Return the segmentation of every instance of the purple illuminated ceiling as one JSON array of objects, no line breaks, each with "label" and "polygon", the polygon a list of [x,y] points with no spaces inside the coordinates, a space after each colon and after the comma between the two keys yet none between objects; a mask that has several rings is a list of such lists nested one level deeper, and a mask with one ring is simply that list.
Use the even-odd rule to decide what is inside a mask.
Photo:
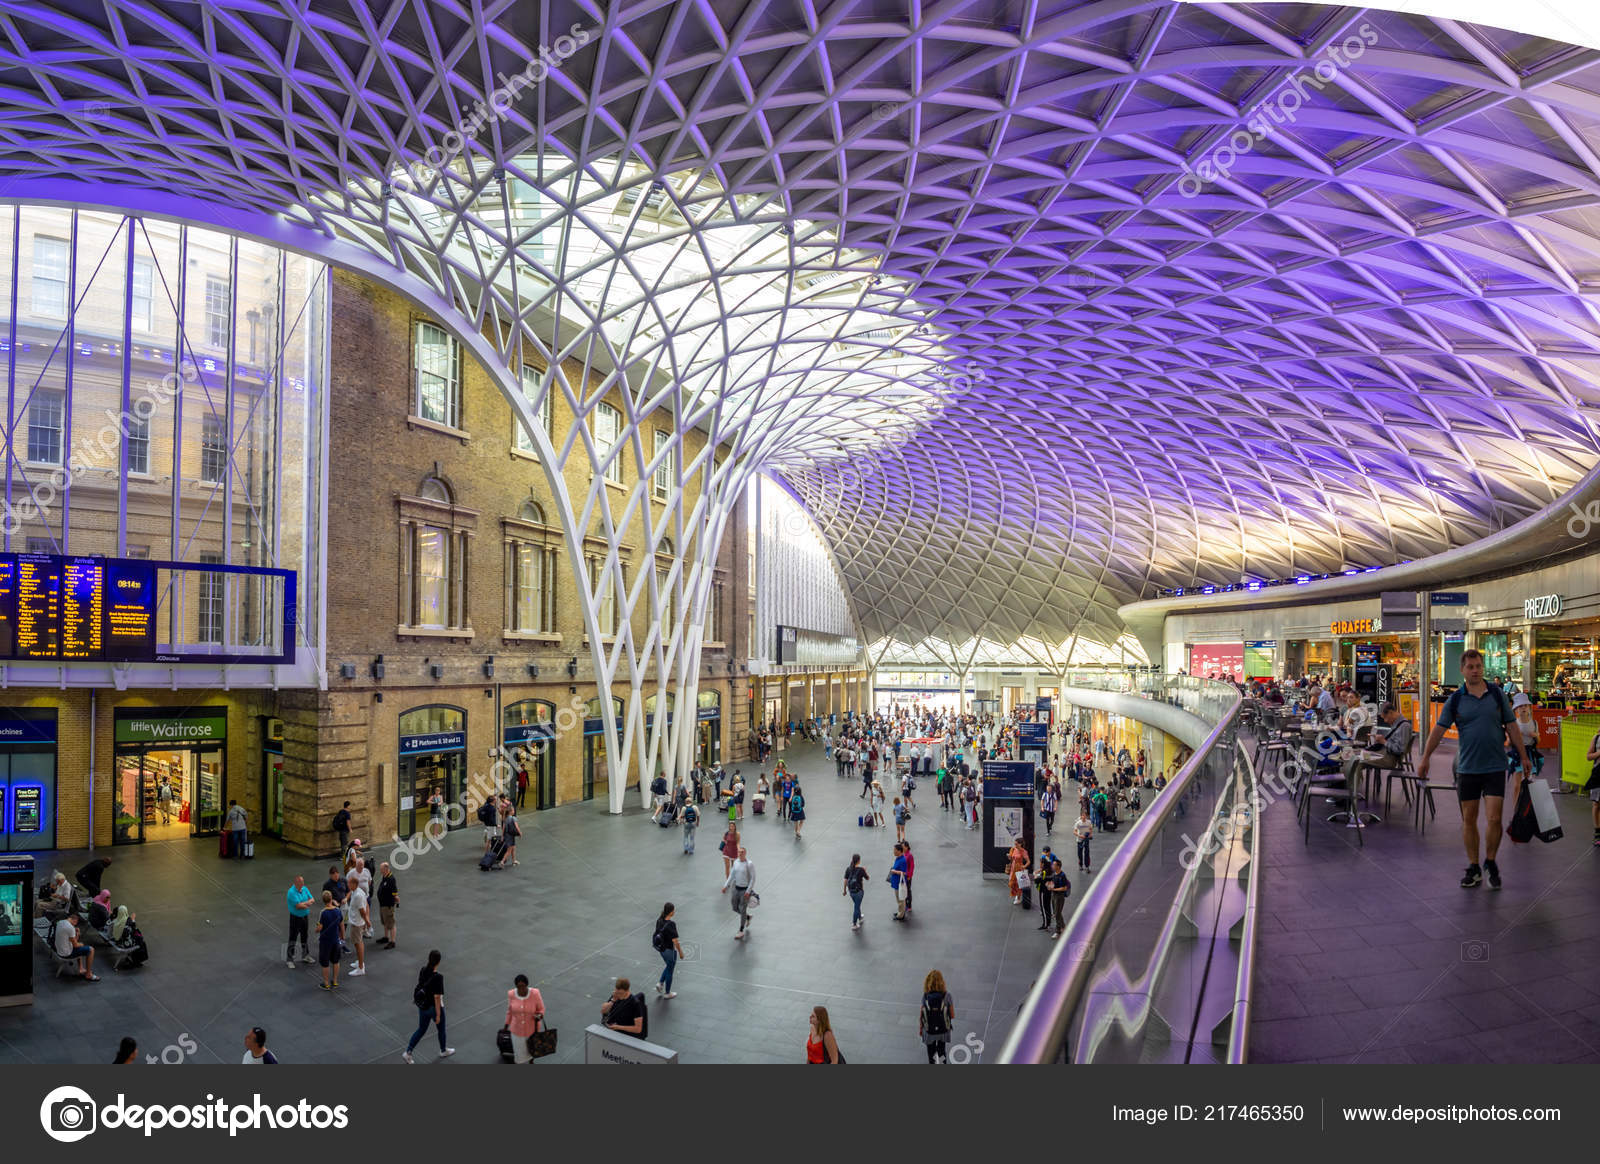
[{"label": "purple illuminated ceiling", "polygon": [[489,4],[477,29],[452,4],[318,4],[311,15],[261,4],[200,4],[180,25],[157,3],[6,4],[0,170],[15,178],[71,177],[145,187],[260,212],[315,203],[310,222],[411,263],[418,247],[396,245],[377,202],[348,190],[426,154],[484,92],[484,77],[521,68],[535,46],[577,22],[598,34],[504,119],[485,125],[469,153],[492,164],[541,152],[576,159],[603,182],[600,159],[626,156],[664,177],[693,171],[871,256],[903,302],[903,321],[942,339],[956,388],[914,434],[831,461],[792,417],[752,449],[795,487],[831,541],[870,638],[1115,639],[1117,605],[1164,587],[1327,572],[1421,557],[1504,527],[1559,496],[1594,463],[1600,350],[1600,54],[1549,41],[1418,17],[1319,6],[981,2],[932,5],[821,3],[549,5]]}]

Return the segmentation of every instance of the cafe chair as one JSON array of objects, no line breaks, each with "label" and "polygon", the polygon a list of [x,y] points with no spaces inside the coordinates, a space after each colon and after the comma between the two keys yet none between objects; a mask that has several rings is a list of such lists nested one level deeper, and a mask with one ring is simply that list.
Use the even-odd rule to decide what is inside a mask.
[{"label": "cafe chair", "polygon": [[1416,803],[1416,808],[1419,831],[1425,836],[1426,818],[1436,815],[1434,796],[1435,791],[1448,791],[1454,795],[1456,789],[1455,774],[1452,766],[1451,778],[1448,782],[1433,780],[1420,783]]}]

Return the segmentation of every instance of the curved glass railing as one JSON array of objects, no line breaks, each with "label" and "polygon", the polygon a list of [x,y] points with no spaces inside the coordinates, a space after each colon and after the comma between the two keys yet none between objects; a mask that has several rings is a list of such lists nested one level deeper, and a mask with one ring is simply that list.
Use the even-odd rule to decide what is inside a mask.
[{"label": "curved glass railing", "polygon": [[1000,1056],[1001,1063],[1243,1062],[1246,1057],[1256,893],[1255,785],[1248,757],[1235,740],[1242,697],[1232,685],[1195,678],[1102,674],[1069,676],[1061,696],[1070,705],[1073,686],[1167,702],[1200,719],[1211,730],[1164,790],[1156,795],[1091,884],[1024,1005]]}]

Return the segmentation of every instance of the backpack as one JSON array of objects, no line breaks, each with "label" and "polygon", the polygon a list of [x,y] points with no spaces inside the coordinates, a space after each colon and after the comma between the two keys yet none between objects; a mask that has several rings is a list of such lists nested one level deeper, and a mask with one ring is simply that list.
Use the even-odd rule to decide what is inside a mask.
[{"label": "backpack", "polygon": [[432,994],[428,991],[426,980],[419,982],[414,989],[413,998],[414,1004],[418,1010],[431,1008],[432,1002]]},{"label": "backpack", "polygon": [[659,776],[652,782],[651,789],[652,794],[659,795],[664,795],[667,790],[667,785],[664,778]]},{"label": "backpack", "polygon": [[477,817],[479,821],[488,826],[492,826],[495,818],[495,809],[491,801],[485,801],[477,811]]},{"label": "backpack", "polygon": [[663,940],[663,935],[665,924],[665,919],[658,919],[652,939],[652,947],[658,952],[664,951],[667,947]]},{"label": "backpack", "polygon": [[797,792],[790,797],[790,808],[791,812],[797,811],[804,812],[804,796]]},{"label": "backpack", "polygon": [[923,1009],[924,1037],[930,1041],[946,1041],[950,1031],[946,1008],[947,995],[937,991],[924,994]]},{"label": "backpack", "polygon": [[692,803],[685,805],[683,813],[683,823],[692,826],[697,824],[698,820],[698,812]]}]

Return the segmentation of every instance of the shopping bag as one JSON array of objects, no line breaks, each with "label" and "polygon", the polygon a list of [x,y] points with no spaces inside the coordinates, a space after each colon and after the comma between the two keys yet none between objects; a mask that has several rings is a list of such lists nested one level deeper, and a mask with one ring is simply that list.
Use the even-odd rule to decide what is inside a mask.
[{"label": "shopping bag", "polygon": [[1031,888],[1032,884],[1032,879],[1030,874],[1026,871],[1021,871],[1016,874],[1016,881],[1017,887],[1021,890],[1025,890]]},{"label": "shopping bag", "polygon": [[1522,783],[1515,802],[1510,821],[1506,827],[1506,834],[1511,841],[1519,844],[1528,843],[1538,832],[1538,825],[1532,800],[1532,795],[1529,780]]},{"label": "shopping bag", "polygon": [[558,1033],[556,1029],[544,1027],[541,1019],[541,1027],[528,1037],[527,1044],[530,1055],[533,1059],[544,1058],[557,1052]]},{"label": "shopping bag", "polygon": [[1528,788],[1535,818],[1537,830],[1536,834],[1542,842],[1550,843],[1563,838],[1563,832],[1558,811],[1548,784],[1542,779],[1531,779],[1524,782],[1524,786]]}]

